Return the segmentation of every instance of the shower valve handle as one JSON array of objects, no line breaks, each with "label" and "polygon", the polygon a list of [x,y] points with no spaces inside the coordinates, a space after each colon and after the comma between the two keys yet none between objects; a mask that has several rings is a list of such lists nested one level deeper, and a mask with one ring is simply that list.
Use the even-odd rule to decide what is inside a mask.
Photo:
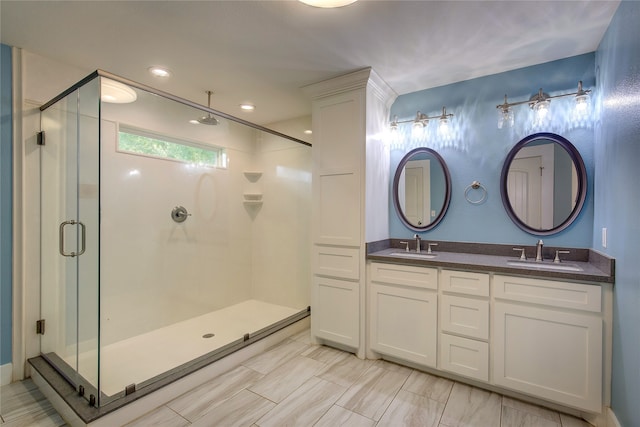
[{"label": "shower valve handle", "polygon": [[179,223],[184,222],[187,218],[187,217],[192,215],[182,206],[177,206],[172,210],[171,215],[171,217],[174,221]]}]

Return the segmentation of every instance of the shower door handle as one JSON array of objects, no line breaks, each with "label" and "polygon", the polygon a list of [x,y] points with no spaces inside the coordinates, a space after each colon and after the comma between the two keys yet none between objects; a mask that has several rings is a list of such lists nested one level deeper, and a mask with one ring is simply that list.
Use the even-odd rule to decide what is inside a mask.
[{"label": "shower door handle", "polygon": [[[84,254],[86,247],[86,227],[82,222],[73,220],[69,220],[61,223],[59,227],[59,250],[60,254],[66,257],[75,257]],[[81,235],[81,246],[79,252],[65,252],[64,247],[64,230],[67,225],[76,225],[76,224],[80,225]]]}]

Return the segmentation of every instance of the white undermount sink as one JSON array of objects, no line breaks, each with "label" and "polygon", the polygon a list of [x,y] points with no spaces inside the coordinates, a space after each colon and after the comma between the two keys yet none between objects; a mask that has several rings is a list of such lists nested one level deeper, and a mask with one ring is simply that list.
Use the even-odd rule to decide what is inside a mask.
[{"label": "white undermount sink", "polygon": [[396,256],[412,258],[425,259],[430,259],[434,258],[438,255],[436,254],[419,253],[415,252],[408,252],[404,251],[406,252],[397,252],[391,253],[392,256]]},{"label": "white undermount sink", "polygon": [[577,265],[568,263],[545,263],[533,261],[515,260],[508,260],[507,264],[511,266],[523,267],[530,268],[547,270],[556,271],[584,271],[581,267]]}]

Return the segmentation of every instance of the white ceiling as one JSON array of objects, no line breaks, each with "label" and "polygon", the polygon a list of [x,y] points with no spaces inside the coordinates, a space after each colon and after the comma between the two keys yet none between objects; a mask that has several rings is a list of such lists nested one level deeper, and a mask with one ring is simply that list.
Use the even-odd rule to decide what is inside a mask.
[{"label": "white ceiling", "polygon": [[[286,1],[17,1],[1,0],[0,5],[1,42],[90,71],[102,69],[206,105],[206,89],[215,91],[212,101],[213,108],[262,125],[310,114],[310,102],[300,87],[359,69],[370,66],[399,94],[406,93],[595,51],[620,1],[387,1],[361,0],[349,6],[336,9],[318,9],[292,0]],[[153,64],[167,67],[174,73],[170,80],[159,82],[146,71]],[[237,106],[242,102],[255,103],[257,111],[243,114]]]}]

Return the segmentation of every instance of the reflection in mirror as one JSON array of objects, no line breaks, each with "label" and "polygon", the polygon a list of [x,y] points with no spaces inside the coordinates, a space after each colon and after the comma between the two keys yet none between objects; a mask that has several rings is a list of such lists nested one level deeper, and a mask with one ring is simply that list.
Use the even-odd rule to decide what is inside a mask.
[{"label": "reflection in mirror", "polygon": [[547,133],[540,133],[526,137],[515,146],[508,155],[502,170],[501,187],[503,203],[508,214],[519,227],[532,234],[547,235],[556,233],[564,229],[577,217],[584,202],[586,191],[586,173],[583,161],[576,149],[569,141],[558,135]]},{"label": "reflection in mirror", "polygon": [[394,205],[401,220],[407,227],[415,231],[426,231],[436,226],[442,219],[448,207],[450,198],[450,176],[446,164],[439,154],[428,148],[417,148],[408,153],[400,162],[395,174],[393,186]]}]

